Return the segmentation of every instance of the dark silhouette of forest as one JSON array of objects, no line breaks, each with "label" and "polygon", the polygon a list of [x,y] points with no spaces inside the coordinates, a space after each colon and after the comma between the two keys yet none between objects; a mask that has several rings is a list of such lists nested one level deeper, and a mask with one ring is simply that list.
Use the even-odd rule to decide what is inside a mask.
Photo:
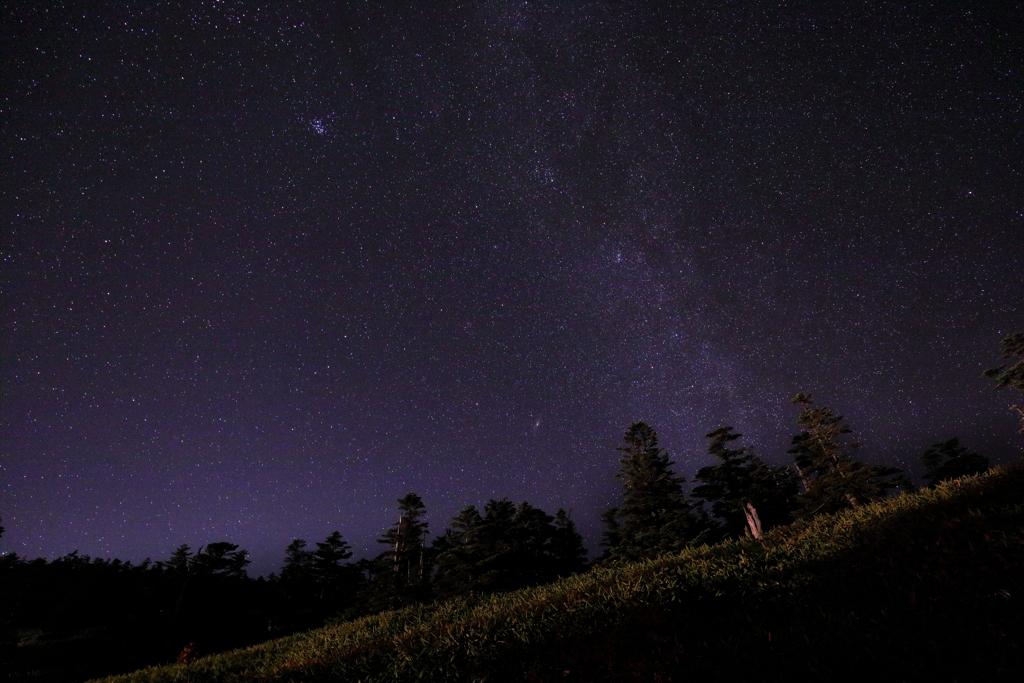
[{"label": "dark silhouette of forest", "polygon": [[[547,583],[588,569],[587,550],[570,516],[561,508],[551,515],[529,503],[501,499],[464,507],[431,542],[424,501],[413,492],[397,500],[397,521],[380,535],[381,554],[357,560],[339,530],[312,544],[297,538],[284,549],[281,573],[254,579],[247,574],[247,551],[225,540],[196,548],[183,543],[166,560],[135,563],[70,554],[52,561],[0,555],[0,664],[13,680],[74,681],[218,652],[352,618],[439,599],[487,594]],[[843,417],[802,393],[791,399],[797,413],[789,466],[770,466],[739,443],[742,437],[729,425],[708,432],[708,451],[717,462],[694,473],[689,494],[652,427],[639,421],[626,429],[620,451],[621,503],[602,515],[606,525],[597,566],[631,562],[743,535],[757,539],[772,528],[867,504],[915,486],[899,468],[859,461],[852,429]],[[986,471],[991,462],[953,438],[936,443],[921,454],[925,486]],[[1003,339],[1004,358],[1021,360],[985,371],[996,387],[1024,391],[1024,333]],[[1024,434],[1024,407],[1012,406],[1021,415]]]}]

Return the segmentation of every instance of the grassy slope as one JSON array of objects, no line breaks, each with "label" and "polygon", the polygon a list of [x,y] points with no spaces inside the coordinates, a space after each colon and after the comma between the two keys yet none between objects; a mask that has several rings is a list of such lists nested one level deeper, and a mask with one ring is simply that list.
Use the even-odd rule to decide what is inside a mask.
[{"label": "grassy slope", "polygon": [[1017,466],[946,484],[940,488],[893,498],[865,508],[777,530],[760,542],[745,539],[615,569],[603,569],[545,586],[472,601],[454,601],[375,616],[180,665],[147,669],[107,681],[129,682],[281,681],[508,680],[693,680],[711,675],[739,680],[795,680],[862,675],[878,680],[1024,680],[1024,614],[1024,467]]}]

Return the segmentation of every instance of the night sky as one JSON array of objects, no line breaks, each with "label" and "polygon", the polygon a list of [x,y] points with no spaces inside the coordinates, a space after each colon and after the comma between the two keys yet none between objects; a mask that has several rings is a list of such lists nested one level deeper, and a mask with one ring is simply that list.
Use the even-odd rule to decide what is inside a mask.
[{"label": "night sky", "polygon": [[6,3],[2,20],[0,213],[2,217],[2,369],[0,507],[3,551],[52,558],[71,552],[130,560],[167,559],[176,546],[228,540],[251,552],[253,575],[276,570],[292,537],[318,542],[337,528],[361,557],[383,550],[373,540],[398,517],[395,499],[412,490],[423,497],[434,534],[464,505],[505,497],[571,513],[593,549],[600,538],[599,513],[619,500],[617,445],[631,421],[651,423],[686,478],[711,461],[703,434],[731,424],[765,461],[785,464],[798,410],[787,401],[800,390],[845,416],[863,444],[859,458],[919,470],[918,457],[929,445],[952,437],[1002,463],[1020,456],[1012,394],[979,377],[999,360],[999,340],[1024,328],[1024,11],[1020,3],[761,3],[716,1],[665,5],[611,2],[355,3]]}]

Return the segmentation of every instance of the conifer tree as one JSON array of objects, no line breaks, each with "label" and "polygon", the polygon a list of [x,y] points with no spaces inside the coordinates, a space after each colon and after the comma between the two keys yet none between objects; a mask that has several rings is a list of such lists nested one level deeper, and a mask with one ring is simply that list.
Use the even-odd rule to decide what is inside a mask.
[{"label": "conifer tree", "polygon": [[343,561],[352,557],[352,552],[348,543],[344,541],[339,531],[334,531],[324,541],[316,543],[317,549],[311,553],[310,563],[313,573],[319,582],[329,584],[338,581],[345,576],[348,565],[343,565]]},{"label": "conifer tree", "polygon": [[305,540],[296,538],[291,541],[286,548],[286,558],[279,577],[274,578],[280,589],[286,597],[288,606],[293,612],[300,613],[304,610],[314,611],[322,591],[317,584],[316,578],[313,567],[313,552],[307,549],[307,544]]},{"label": "conifer tree", "polygon": [[165,565],[168,569],[177,574],[184,576],[189,570],[191,561],[194,556],[188,544],[181,544],[173,551],[171,556]]},{"label": "conifer tree", "polygon": [[796,497],[800,507],[796,513],[801,518],[858,506],[883,497],[891,490],[909,483],[906,479],[898,476],[902,470],[880,465],[867,465],[854,459],[851,453],[860,445],[849,438],[852,431],[840,415],[834,415],[829,408],[815,407],[809,394],[799,394],[790,401],[802,409],[796,423],[804,430],[794,437],[789,453],[793,455],[796,469],[806,489]]},{"label": "conifer tree", "polygon": [[535,582],[544,551],[537,552],[537,546],[542,548],[549,535],[536,529],[549,525],[551,518],[525,502],[517,508],[509,499],[492,500],[485,503],[483,514],[479,515],[473,507],[465,508],[453,522],[453,526],[466,526],[465,531],[456,531],[446,538],[454,549],[438,558],[438,563],[442,571],[441,588],[446,594],[471,593],[486,593],[511,590]]},{"label": "conifer tree", "polygon": [[401,607],[423,601],[429,597],[431,567],[425,546],[428,524],[423,518],[426,512],[425,504],[418,495],[410,492],[398,500],[400,516],[398,522],[387,530],[378,541],[388,547],[369,567],[373,578],[361,597],[364,612],[369,613]]},{"label": "conifer tree", "polygon": [[569,514],[563,509],[559,508],[556,512],[553,523],[554,529],[551,539],[550,550],[556,576],[561,577],[585,571],[587,564],[587,550],[583,540]]},{"label": "conifer tree", "polygon": [[[1024,333],[1017,332],[1010,334],[1002,340],[1003,358],[1007,360],[1019,355],[1020,359],[1013,365],[1004,364],[987,370],[983,373],[983,377],[994,379],[996,389],[1008,387],[1024,392]],[[1024,435],[1024,405],[1020,404],[1010,405],[1011,410],[1017,412],[1021,419],[1021,426],[1020,433]]]},{"label": "conifer tree", "polygon": [[968,452],[967,448],[960,445],[959,439],[955,437],[947,441],[932,445],[921,457],[921,461],[927,468],[924,477],[928,482],[928,486],[934,486],[940,482],[965,476],[969,476],[987,471],[991,465],[988,458],[977,453]]},{"label": "conifer tree", "polygon": [[280,578],[282,582],[295,584],[312,582],[313,552],[306,549],[307,543],[302,539],[294,539],[286,548],[285,564],[282,568]]},{"label": "conifer tree", "polygon": [[553,517],[526,502],[515,506],[507,499],[487,501],[482,515],[474,505],[463,508],[450,523],[446,533],[435,542],[438,573],[435,586],[439,595],[447,596],[505,591],[547,582],[582,569],[586,554],[582,540],[571,521],[562,509]]},{"label": "conifer tree", "polygon": [[450,522],[444,534],[436,539],[432,549],[436,555],[437,575],[435,587],[439,595],[446,596],[469,594],[478,589],[478,567],[485,558],[484,542],[481,537],[483,533],[483,518],[476,506],[469,505],[462,508]]},{"label": "conifer tree", "polygon": [[426,511],[423,501],[417,494],[411,492],[398,500],[400,514],[399,521],[377,541],[390,547],[385,553],[388,558],[393,574],[402,578],[402,583],[413,583],[426,579],[424,561],[425,557],[423,552],[425,539],[429,525],[422,519]]},{"label": "conifer tree", "polygon": [[682,489],[685,480],[672,472],[672,464],[666,451],[659,447],[656,432],[643,422],[636,422],[624,434],[625,445],[618,448],[624,455],[620,460],[621,467],[617,476],[623,483],[624,492],[621,505],[605,514],[606,519],[614,523],[605,538],[608,549],[608,559],[630,561],[652,558],[661,554],[680,550],[707,537],[708,528],[694,513]]},{"label": "conifer tree", "polygon": [[984,377],[996,380],[996,388],[1010,387],[1019,391],[1024,391],[1024,333],[1011,333],[1001,341],[1004,359],[1011,359],[1016,356],[1022,357],[1013,365],[1004,364],[987,370],[983,373]]},{"label": "conifer tree", "polygon": [[601,515],[601,520],[605,528],[602,534],[602,539],[599,544],[604,550],[597,560],[599,564],[610,560],[614,549],[620,545],[622,541],[621,528],[619,521],[619,508],[613,507],[604,511]]},{"label": "conifer tree", "polygon": [[524,501],[516,506],[509,535],[509,549],[505,560],[506,590],[513,590],[521,587],[540,584],[552,580],[555,574],[550,545],[555,529],[552,524],[553,518],[542,510]]},{"label": "conifer tree", "polygon": [[720,463],[699,469],[694,480],[702,483],[693,489],[693,497],[708,502],[713,513],[723,523],[726,536],[749,535],[759,539],[763,531],[790,522],[794,498],[798,491],[797,483],[792,471],[785,467],[770,467],[759,458],[747,452],[746,448],[732,449],[728,445],[741,437],[729,427],[722,427],[706,435],[711,441],[707,451],[718,459]]},{"label": "conifer tree", "polygon": [[363,582],[362,573],[353,563],[344,562],[352,557],[352,550],[336,529],[322,542],[316,542],[316,550],[311,553],[310,571],[317,589],[317,598],[324,609],[339,611],[349,606],[354,600],[357,593]]},{"label": "conifer tree", "polygon": [[171,556],[164,566],[175,576],[176,580],[180,582],[174,607],[171,618],[174,623],[178,622],[182,615],[191,577],[194,556],[188,544],[181,544],[173,551]]},{"label": "conifer tree", "polygon": [[200,575],[230,578],[247,578],[245,567],[250,563],[247,551],[239,549],[239,545],[226,542],[217,542],[209,544],[194,557],[195,572]]}]

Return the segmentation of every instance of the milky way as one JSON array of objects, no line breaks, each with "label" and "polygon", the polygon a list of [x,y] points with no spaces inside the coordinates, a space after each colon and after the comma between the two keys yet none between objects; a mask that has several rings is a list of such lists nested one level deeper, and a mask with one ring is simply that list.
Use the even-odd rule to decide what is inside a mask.
[{"label": "milky way", "polygon": [[27,3],[6,11],[3,47],[3,239],[2,550],[32,557],[79,552],[104,557],[167,559],[175,545],[229,540],[252,552],[254,574],[273,571],[292,537],[320,540],[336,529],[366,556],[408,490],[423,496],[434,533],[462,506],[502,497],[570,511],[594,548],[600,535],[599,513],[618,499],[616,444],[631,421],[650,422],[686,477],[708,462],[703,434],[728,423],[769,462],[784,463],[797,412],[786,400],[801,390],[846,416],[862,442],[862,458],[919,471],[918,457],[930,444],[954,437],[1002,462],[1019,454],[1009,394],[993,391],[979,373],[997,362],[999,339],[1024,328],[1023,9],[1012,3],[814,9],[799,3],[683,3],[684,9],[647,3],[427,3],[425,7],[225,3],[66,9]]}]

